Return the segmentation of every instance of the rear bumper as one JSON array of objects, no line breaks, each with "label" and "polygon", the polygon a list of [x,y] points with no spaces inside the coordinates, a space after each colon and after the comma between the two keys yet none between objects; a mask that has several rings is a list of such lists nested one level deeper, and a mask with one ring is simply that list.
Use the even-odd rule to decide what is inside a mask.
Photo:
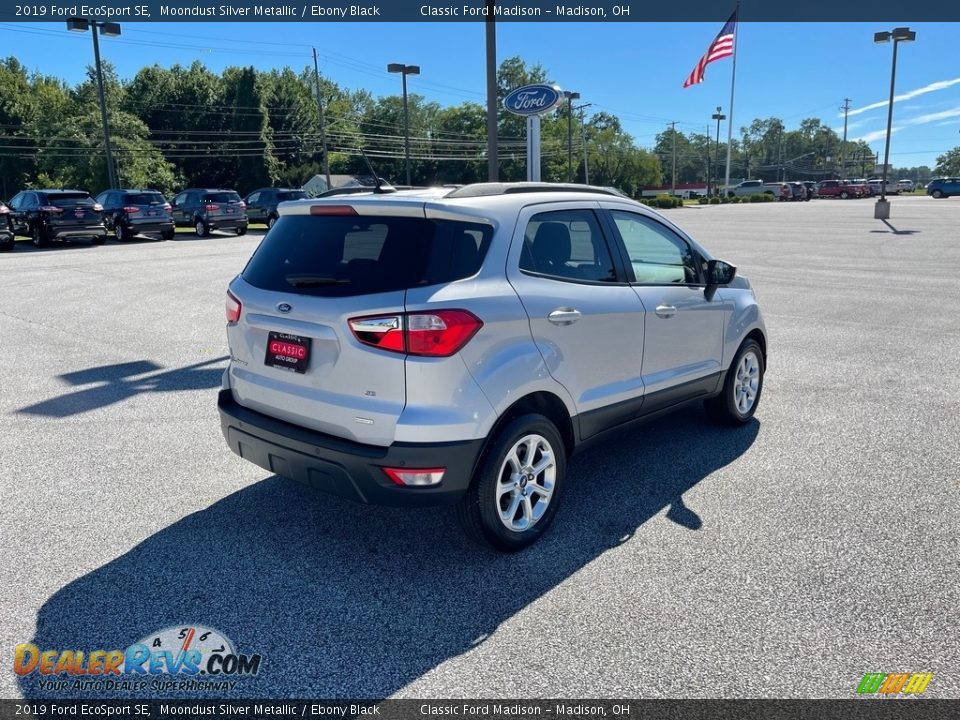
[{"label": "rear bumper", "polygon": [[246,217],[240,218],[226,218],[209,219],[206,221],[208,227],[212,230],[228,230],[240,228],[246,228],[248,225],[248,220]]},{"label": "rear bumper", "polygon": [[64,239],[72,237],[101,237],[106,235],[106,230],[104,225],[98,225],[80,226],[74,225],[64,226],[52,225],[48,225],[46,229],[47,236],[52,239]]},{"label": "rear bumper", "polygon": [[[245,459],[273,473],[290,478],[324,492],[363,503],[397,506],[427,506],[456,503],[469,487],[484,439],[443,443],[395,443],[388,447],[365,445],[297,426],[246,408],[236,403],[230,389],[219,391],[218,402],[222,431],[231,450]],[[437,487],[402,487],[393,483],[383,471],[384,467],[447,468],[442,481]]]},{"label": "rear bumper", "polygon": [[126,224],[130,231],[137,234],[146,234],[159,233],[174,230],[174,223],[172,219],[166,220],[154,220],[149,220],[135,221],[128,221]]}]

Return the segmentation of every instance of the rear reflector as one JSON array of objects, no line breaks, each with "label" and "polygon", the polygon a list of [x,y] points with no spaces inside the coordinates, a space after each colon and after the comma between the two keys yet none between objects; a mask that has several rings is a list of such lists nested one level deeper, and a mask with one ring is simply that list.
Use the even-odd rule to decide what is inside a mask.
[{"label": "rear reflector", "polygon": [[228,323],[236,323],[240,318],[242,307],[242,305],[240,301],[227,290],[226,297],[226,303],[225,307],[226,313],[226,319]]},{"label": "rear reflector", "polygon": [[418,356],[441,357],[451,356],[463,348],[483,325],[481,320],[468,311],[455,309],[443,309],[430,312],[357,317],[349,320],[349,325],[354,335],[361,343],[381,349]]},{"label": "rear reflector", "polygon": [[429,468],[421,469],[399,468],[383,468],[384,473],[396,484],[403,487],[418,486],[420,487],[437,485],[441,482],[446,468]]},{"label": "rear reflector", "polygon": [[310,215],[327,216],[359,215],[352,206],[346,205],[314,205],[310,207]]}]

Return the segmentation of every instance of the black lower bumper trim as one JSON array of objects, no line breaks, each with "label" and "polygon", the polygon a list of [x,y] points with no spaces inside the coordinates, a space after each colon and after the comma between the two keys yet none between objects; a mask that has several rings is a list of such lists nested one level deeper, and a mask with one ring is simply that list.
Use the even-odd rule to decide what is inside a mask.
[{"label": "black lower bumper trim", "polygon": [[[460,499],[470,484],[484,439],[442,443],[395,443],[388,447],[365,445],[293,425],[238,405],[230,389],[219,391],[218,402],[222,430],[230,449],[245,459],[275,474],[290,478],[325,492],[363,503],[398,506],[426,506],[452,504]],[[447,468],[442,481],[437,487],[401,487],[392,482],[383,471],[384,467]]]}]

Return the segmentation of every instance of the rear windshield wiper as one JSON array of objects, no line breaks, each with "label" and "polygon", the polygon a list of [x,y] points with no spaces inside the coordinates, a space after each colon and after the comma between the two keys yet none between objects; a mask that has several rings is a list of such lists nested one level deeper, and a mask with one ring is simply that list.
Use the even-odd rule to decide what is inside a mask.
[{"label": "rear windshield wiper", "polygon": [[312,287],[339,284],[346,284],[351,281],[347,279],[339,279],[328,276],[316,275],[287,275],[285,279],[287,283],[295,287]]}]

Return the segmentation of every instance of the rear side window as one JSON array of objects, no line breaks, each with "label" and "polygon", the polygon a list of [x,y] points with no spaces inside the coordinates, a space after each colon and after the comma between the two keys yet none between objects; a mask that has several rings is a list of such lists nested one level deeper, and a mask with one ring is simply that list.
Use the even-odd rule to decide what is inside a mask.
[{"label": "rear side window", "polygon": [[254,253],[242,275],[247,282],[261,289],[331,297],[371,294],[450,282],[478,273],[494,232],[490,226],[478,223],[401,217],[313,216],[293,215],[282,217]]},{"label": "rear side window", "polygon": [[237,203],[242,201],[237,192],[216,192],[214,193],[205,193],[202,199],[203,202],[219,203]]},{"label": "rear side window", "polygon": [[133,193],[127,194],[124,198],[124,202],[134,205],[143,205],[164,204],[166,201],[162,194],[158,192],[152,193]]}]

